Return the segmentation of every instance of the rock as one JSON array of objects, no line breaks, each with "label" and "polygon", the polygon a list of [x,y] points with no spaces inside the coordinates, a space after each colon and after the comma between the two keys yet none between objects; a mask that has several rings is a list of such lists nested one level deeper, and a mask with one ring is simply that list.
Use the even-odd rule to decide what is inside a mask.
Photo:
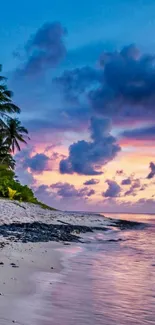
[{"label": "rock", "polygon": [[16,265],[12,265],[13,268],[18,268],[20,267]]},{"label": "rock", "polygon": [[4,263],[2,262],[0,262],[0,265],[4,265]]},{"label": "rock", "polygon": [[19,268],[19,266],[18,266],[14,263],[10,263],[10,265],[14,268]]}]

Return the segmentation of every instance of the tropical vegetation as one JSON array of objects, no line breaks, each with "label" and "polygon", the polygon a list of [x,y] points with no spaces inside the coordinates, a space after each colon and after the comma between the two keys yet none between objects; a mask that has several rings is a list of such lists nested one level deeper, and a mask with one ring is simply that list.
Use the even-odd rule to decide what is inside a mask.
[{"label": "tropical vegetation", "polygon": [[[21,185],[17,178],[15,174],[15,168],[16,162],[13,155],[17,152],[21,150],[21,144],[26,144],[29,139],[27,129],[22,125],[20,121],[17,117],[20,113],[20,108],[14,104],[12,98],[13,94],[7,87],[6,82],[6,78],[0,75],[0,197],[18,200],[28,202],[39,204],[46,208],[47,206],[38,201],[35,197],[32,190],[26,185]],[[0,74],[3,68],[0,65]]]}]

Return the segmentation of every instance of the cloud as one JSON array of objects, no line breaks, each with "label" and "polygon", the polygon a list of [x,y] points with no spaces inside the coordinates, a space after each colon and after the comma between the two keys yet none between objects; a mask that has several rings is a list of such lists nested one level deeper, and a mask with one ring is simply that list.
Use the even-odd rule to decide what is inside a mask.
[{"label": "cloud", "polygon": [[110,135],[111,127],[110,121],[108,119],[92,117],[90,127],[91,141],[87,141],[83,140],[72,144],[69,148],[69,155],[67,159],[62,159],[60,162],[60,171],[63,175],[65,173],[69,174],[73,174],[75,172],[79,174],[88,175],[99,175],[103,173],[101,169],[103,165],[107,164],[110,161],[114,159],[120,150],[120,146],[116,142],[116,138]]},{"label": "cloud", "polygon": [[127,179],[123,179],[121,183],[121,185],[130,185],[131,183],[131,179],[129,178],[125,178]]},{"label": "cloud", "polygon": [[37,147],[29,146],[26,147],[26,148],[19,152],[15,155],[16,163],[19,172],[20,169],[20,173],[22,173],[22,169],[26,174],[26,171],[30,172],[34,174],[40,174],[44,171],[51,171],[58,168],[60,160],[65,158],[66,156],[55,151],[51,151],[54,149],[55,145],[51,145],[49,146],[45,146],[45,148],[43,152],[39,153],[37,153]]},{"label": "cloud", "polygon": [[90,118],[90,110],[82,107],[74,107],[76,106],[67,107],[63,106],[65,107],[62,109],[57,108],[59,109],[52,110],[52,106],[50,111],[46,115],[46,110],[45,108],[45,113],[43,117],[37,118],[39,117],[35,118],[28,117],[28,119],[26,119],[24,125],[28,128],[30,132],[35,132],[44,130],[44,132],[53,132],[51,133],[58,132],[62,132],[70,130],[76,131],[85,130],[88,126],[88,122]]},{"label": "cloud", "polygon": [[121,188],[115,181],[111,180],[107,180],[106,182],[108,185],[108,189],[103,194],[104,197],[112,197],[110,198],[118,197],[121,191]]},{"label": "cloud", "polygon": [[130,189],[126,191],[124,195],[127,196],[135,196],[138,194],[133,190],[132,186]]},{"label": "cloud", "polygon": [[30,168],[32,172],[37,173],[41,173],[46,170],[49,170],[48,163],[50,159],[48,156],[42,153],[38,154],[36,154],[32,157],[26,158],[24,161],[24,167],[26,168]]},{"label": "cloud", "polygon": [[148,184],[143,184],[140,189],[140,191],[144,191],[148,186]]},{"label": "cloud", "polygon": [[35,194],[38,198],[39,197],[42,195],[47,194],[45,195],[50,194],[48,192],[49,186],[47,185],[41,184],[43,185],[38,186],[35,190]]},{"label": "cloud", "polygon": [[100,201],[98,205],[98,211],[104,212],[102,211],[117,213],[115,212],[122,213],[149,213],[149,212],[154,214],[155,206],[155,200],[151,199],[140,199],[135,202],[131,201],[122,201],[121,199],[117,200],[117,198],[108,198],[108,199]]},{"label": "cloud", "polygon": [[58,22],[54,22],[52,23],[47,23],[40,27],[34,35],[30,39],[25,46],[25,51],[26,57],[25,62],[22,67],[17,70],[18,75],[25,76],[23,75],[30,76],[39,75],[43,71],[56,67],[61,61],[64,57],[66,53],[66,50],[64,42],[64,38],[67,32],[65,28]]},{"label": "cloud", "polygon": [[152,162],[151,161],[149,166],[151,170],[147,177],[149,179],[153,178],[155,175],[155,164]]},{"label": "cloud", "polygon": [[154,92],[155,82],[155,70],[154,66],[155,58],[153,55],[141,55],[135,45],[129,45],[128,47],[124,47],[120,52],[103,53],[100,62],[103,69],[104,77],[102,85],[89,93],[89,98],[93,109],[101,114],[113,117],[116,121],[119,119],[132,119],[136,118],[139,120],[152,119],[152,113],[155,118],[154,110],[155,96]]},{"label": "cloud", "polygon": [[16,170],[15,168],[16,174],[21,184],[25,185],[25,184],[31,187],[33,187],[34,186],[36,182],[32,174],[33,173],[30,173],[27,169],[23,168],[24,167],[17,164],[16,165]]},{"label": "cloud", "polygon": [[73,69],[64,71],[62,75],[61,76],[54,79],[54,81],[59,88],[62,92],[64,96],[64,98],[67,102],[74,103],[78,104],[78,103],[82,102],[82,95],[93,87],[100,84],[103,75],[102,71],[96,69],[88,66],[83,66],[85,67],[77,68]]},{"label": "cloud", "polygon": [[121,137],[129,139],[144,140],[151,140],[151,141],[155,139],[155,127],[154,125],[152,126],[139,128],[126,131],[125,131],[121,133]]},{"label": "cloud", "polygon": [[95,192],[92,188],[91,190],[86,187],[80,189],[76,189],[74,185],[68,183],[64,183],[58,182],[60,183],[52,184],[50,187],[55,190],[56,190],[58,196],[59,196],[63,198],[68,198],[72,197],[77,198],[82,198],[89,197],[95,194]]},{"label": "cloud", "polygon": [[142,186],[141,188],[141,183],[139,179],[134,179],[130,178],[130,179],[132,183],[131,187],[130,188],[130,189],[125,192],[125,196],[131,195],[132,196],[136,196],[137,194],[138,193],[134,190],[140,189],[141,191]]},{"label": "cloud", "polygon": [[140,179],[134,179],[133,182],[132,186],[134,189],[142,187],[141,186],[141,184]]},{"label": "cloud", "polygon": [[83,185],[92,185],[99,184],[100,180],[96,179],[91,179],[85,182],[84,183]]},{"label": "cloud", "polygon": [[[81,67],[64,71],[61,76],[56,77],[53,81],[57,86],[64,99],[66,104],[77,105],[76,110],[76,119],[79,120],[78,113],[78,109],[82,109],[79,114],[84,113],[80,117],[81,122],[84,117],[87,122],[91,114],[92,115],[103,115],[111,118],[115,124],[124,124],[139,121],[150,121],[155,120],[155,113],[154,109],[155,99],[154,89],[155,85],[155,55],[141,54],[137,47],[133,44],[132,44],[123,48],[119,51],[107,52],[102,53],[100,57],[100,67],[94,67],[86,65]],[[70,109],[70,114],[75,110]],[[153,128],[149,132],[154,132]],[[139,137],[141,136],[139,130]]]},{"label": "cloud", "polygon": [[24,149],[16,154],[15,157],[17,164],[17,168],[21,170],[25,171],[29,168],[32,173],[37,174],[41,173],[45,170],[51,170],[50,162],[51,162],[56,159],[57,159],[57,157],[56,153],[52,153],[51,157],[48,157],[46,154],[42,153],[35,153],[35,148],[29,146]]},{"label": "cloud", "polygon": [[117,170],[116,173],[116,175],[122,176],[124,173],[124,171],[122,170]]}]

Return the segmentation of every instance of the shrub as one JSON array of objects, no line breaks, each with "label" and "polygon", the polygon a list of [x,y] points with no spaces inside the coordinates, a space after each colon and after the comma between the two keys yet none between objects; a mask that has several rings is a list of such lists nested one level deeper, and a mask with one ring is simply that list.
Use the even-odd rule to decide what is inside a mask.
[{"label": "shrub", "polygon": [[4,166],[0,166],[0,196],[3,197],[11,199],[16,199],[20,201],[30,202],[33,203],[37,203],[37,200],[34,195],[32,190],[27,186],[26,185],[24,186],[20,184],[18,180],[15,180],[15,173],[11,170],[8,169]]}]

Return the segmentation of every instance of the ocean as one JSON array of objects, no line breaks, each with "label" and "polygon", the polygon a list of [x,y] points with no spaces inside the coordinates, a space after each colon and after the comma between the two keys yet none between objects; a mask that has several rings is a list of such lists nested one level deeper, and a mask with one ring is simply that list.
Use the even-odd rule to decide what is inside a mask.
[{"label": "ocean", "polygon": [[60,279],[44,299],[44,303],[48,306],[48,315],[50,319],[46,324],[45,320],[39,325],[140,325],[155,324],[155,216],[151,215],[103,214],[108,217],[136,221],[141,221],[145,223],[145,227],[134,228],[129,230],[120,230],[113,228],[106,232],[99,232],[88,234],[84,236],[86,243],[68,246],[64,248],[64,268]]}]

